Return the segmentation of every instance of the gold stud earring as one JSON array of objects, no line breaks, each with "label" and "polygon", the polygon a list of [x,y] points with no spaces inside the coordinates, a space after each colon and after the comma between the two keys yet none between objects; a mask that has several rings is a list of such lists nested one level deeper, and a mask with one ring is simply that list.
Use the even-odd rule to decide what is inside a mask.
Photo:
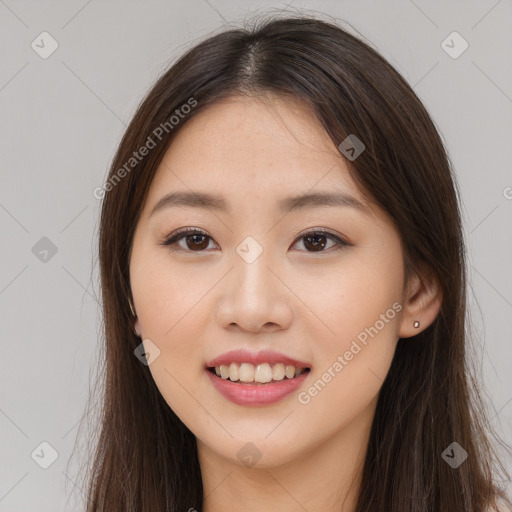
[{"label": "gold stud earring", "polygon": [[415,321],[413,325],[414,325],[415,328],[419,328],[420,324],[419,321]]}]

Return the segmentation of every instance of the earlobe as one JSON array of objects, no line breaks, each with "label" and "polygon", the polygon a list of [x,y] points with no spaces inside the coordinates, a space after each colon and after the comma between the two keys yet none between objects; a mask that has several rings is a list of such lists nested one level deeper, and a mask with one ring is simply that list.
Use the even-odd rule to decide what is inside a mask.
[{"label": "earlobe", "polygon": [[138,338],[139,336],[139,339],[142,335],[141,334],[141,329],[140,322],[137,317],[134,326],[134,331]]},{"label": "earlobe", "polygon": [[132,314],[135,319],[135,321],[133,329],[137,337],[141,337],[141,329],[140,322],[137,317],[134,308],[132,301],[129,297],[128,299],[128,303]]},{"label": "earlobe", "polygon": [[432,271],[422,276],[415,274],[410,278],[410,283],[404,305],[400,330],[399,337],[404,338],[412,337],[425,329],[434,322],[440,310],[442,304],[443,294],[442,289],[438,281]]}]

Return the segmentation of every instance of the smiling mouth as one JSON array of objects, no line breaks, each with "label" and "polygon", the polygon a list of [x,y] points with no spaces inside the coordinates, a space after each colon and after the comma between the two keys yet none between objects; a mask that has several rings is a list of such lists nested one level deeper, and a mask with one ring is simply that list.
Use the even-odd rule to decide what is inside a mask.
[{"label": "smiling mouth", "polygon": [[211,373],[219,379],[226,380],[234,384],[258,386],[263,386],[280,382],[288,380],[293,380],[302,375],[310,372],[311,370],[309,367],[297,369],[294,368],[293,375],[294,376],[290,376],[292,372],[290,371],[282,376],[282,372],[276,371],[280,375],[273,374],[271,379],[268,381],[269,376],[266,377],[266,382],[261,382],[253,377],[251,379],[247,378],[243,381],[238,378],[232,380],[229,375],[224,377],[220,375],[220,371],[219,367],[208,367],[207,371]]}]

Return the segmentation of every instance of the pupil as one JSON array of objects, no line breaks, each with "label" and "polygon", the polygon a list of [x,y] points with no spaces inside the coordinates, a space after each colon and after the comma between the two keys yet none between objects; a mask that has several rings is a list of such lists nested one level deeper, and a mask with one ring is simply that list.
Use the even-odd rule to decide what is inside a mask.
[{"label": "pupil", "polygon": [[202,249],[206,248],[208,244],[204,242],[206,241],[206,235],[197,234],[195,235],[191,235],[187,237],[187,241],[188,243],[192,237],[194,240],[198,237],[201,238],[202,236],[203,240],[202,243],[197,244],[195,241],[193,246],[191,246],[187,243],[187,244],[190,249],[194,249],[194,248],[198,249]]},{"label": "pupil", "polygon": [[[326,237],[323,235],[312,235],[305,237],[305,241],[311,240],[315,240],[312,244],[313,248],[319,248],[319,246],[322,250],[326,245],[325,241]],[[323,240],[321,242],[315,241],[319,238]],[[305,243],[306,247],[309,244]]]}]

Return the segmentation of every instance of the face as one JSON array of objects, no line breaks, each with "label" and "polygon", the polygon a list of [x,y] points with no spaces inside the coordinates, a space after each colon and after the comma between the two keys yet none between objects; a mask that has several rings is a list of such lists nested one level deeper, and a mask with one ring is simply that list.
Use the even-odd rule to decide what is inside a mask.
[{"label": "face", "polygon": [[[268,467],[297,458],[371,421],[379,390],[388,371],[399,336],[404,272],[401,238],[389,219],[356,188],[341,154],[314,117],[301,103],[269,95],[269,104],[254,98],[231,98],[207,108],[184,125],[169,148],[151,184],[134,237],[130,262],[130,279],[137,318],[136,327],[150,356],[149,370],[164,399],[203,446],[220,457],[244,465],[244,449],[259,459],[259,465]],[[169,201],[152,210],[169,193],[209,193],[218,199],[208,207]],[[302,201],[291,208],[289,198],[315,193],[344,194],[353,202]],[[245,353],[227,357],[221,378],[204,368],[216,358],[233,350]],[[310,369],[291,379],[280,377],[288,365],[285,356]],[[274,379],[268,384],[232,383],[224,378],[226,370],[234,379],[251,380],[254,370],[261,380]],[[229,360],[243,362],[244,358],[258,364],[232,367]]]}]

